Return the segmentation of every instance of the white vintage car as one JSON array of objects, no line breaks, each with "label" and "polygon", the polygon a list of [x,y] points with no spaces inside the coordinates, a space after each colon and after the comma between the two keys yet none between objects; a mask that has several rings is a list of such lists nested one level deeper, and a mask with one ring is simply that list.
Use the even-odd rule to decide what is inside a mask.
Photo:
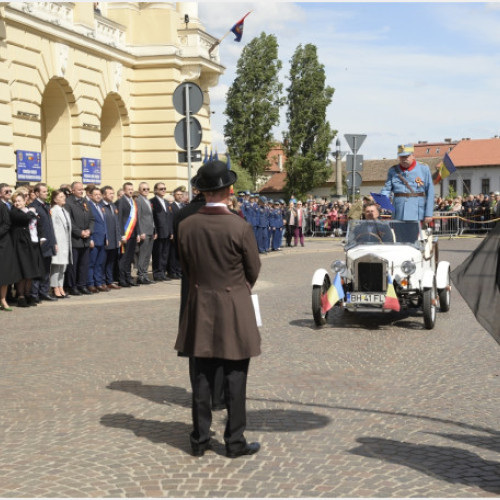
[{"label": "white vintage car", "polygon": [[[419,222],[411,221],[354,220],[349,222],[345,243],[345,261],[339,260],[334,261],[331,266],[333,273],[332,279],[326,269],[317,269],[312,280],[312,309],[315,325],[320,326],[325,324],[328,312],[324,312],[324,299],[338,272],[340,279],[336,281],[345,295],[336,304],[350,311],[388,311],[386,298],[388,293],[399,302],[399,309],[404,310],[410,308],[423,309],[424,326],[428,329],[434,328],[438,304],[441,312],[447,312],[450,307],[450,263],[445,261],[438,262],[438,253],[437,238],[433,238],[430,230],[423,230]],[[392,278],[394,292],[389,284]]]}]

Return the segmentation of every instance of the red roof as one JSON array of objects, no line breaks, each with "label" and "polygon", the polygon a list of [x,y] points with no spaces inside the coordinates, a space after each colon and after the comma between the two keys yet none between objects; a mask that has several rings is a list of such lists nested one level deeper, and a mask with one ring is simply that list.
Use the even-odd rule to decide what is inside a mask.
[{"label": "red roof", "polygon": [[473,140],[469,139],[461,141],[455,146],[450,154],[451,159],[456,167],[487,166],[500,165],[500,138],[494,138],[490,139],[483,139]]},{"label": "red roof", "polygon": [[268,193],[277,192],[282,192],[284,189],[286,181],[286,172],[278,172],[271,177],[259,190],[259,192],[270,192]]},{"label": "red roof", "polygon": [[449,153],[455,146],[459,141],[433,142],[422,142],[414,143],[414,154],[417,159],[424,158],[443,157],[445,153]]},{"label": "red roof", "polygon": [[[265,173],[277,173],[283,171],[286,160],[286,157],[283,148],[281,144],[278,144],[271,148],[267,156],[267,161],[268,159],[270,165],[266,168]],[[281,164],[282,170],[280,170],[279,158],[281,155]]]}]

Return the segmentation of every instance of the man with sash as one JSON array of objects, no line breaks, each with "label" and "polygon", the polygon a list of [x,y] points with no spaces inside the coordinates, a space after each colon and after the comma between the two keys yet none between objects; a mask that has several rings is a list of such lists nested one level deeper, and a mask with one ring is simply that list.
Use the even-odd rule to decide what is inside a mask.
[{"label": "man with sash", "polygon": [[123,186],[123,195],[117,202],[118,213],[121,235],[121,256],[119,262],[119,285],[123,287],[140,286],[132,280],[131,273],[131,267],[134,257],[136,245],[140,240],[140,230],[138,226],[137,206],[136,202],[132,197],[134,190],[133,184],[127,181]]},{"label": "man with sash", "polygon": [[389,169],[387,179],[381,194],[387,196],[392,192],[394,196],[393,203],[395,210],[393,213],[393,218],[399,220],[422,221],[428,224],[432,221],[434,198],[434,187],[430,170],[427,165],[417,162],[414,156],[414,148],[412,144],[408,144],[398,146],[398,153],[399,165],[394,165]]}]

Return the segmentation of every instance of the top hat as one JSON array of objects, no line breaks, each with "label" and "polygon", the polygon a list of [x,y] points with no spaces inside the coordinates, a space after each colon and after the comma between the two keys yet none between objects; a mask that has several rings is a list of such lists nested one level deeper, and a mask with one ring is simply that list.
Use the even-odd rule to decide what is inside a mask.
[{"label": "top hat", "polygon": [[191,182],[193,186],[202,192],[219,190],[232,185],[237,181],[237,174],[233,171],[227,169],[226,163],[218,160],[214,160],[206,163],[199,169],[197,175],[193,177]]}]

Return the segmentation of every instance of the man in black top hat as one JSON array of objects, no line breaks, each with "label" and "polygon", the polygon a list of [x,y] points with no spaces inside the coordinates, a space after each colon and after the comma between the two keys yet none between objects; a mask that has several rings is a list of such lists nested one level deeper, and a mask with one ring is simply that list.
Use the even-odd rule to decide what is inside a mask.
[{"label": "man in black top hat", "polygon": [[178,245],[182,268],[189,281],[188,297],[180,322],[175,348],[179,352],[191,357],[193,364],[193,406],[192,410],[193,428],[190,438],[193,456],[202,456],[210,446],[210,427],[212,419],[211,396],[216,371],[222,366],[224,374],[224,389],[228,415],[224,438],[227,456],[233,458],[256,453],[260,448],[259,443],[247,443],[244,434],[246,426],[246,383],[250,358],[260,354],[260,335],[257,327],[251,296],[251,288],[257,279],[260,268],[259,254],[251,226],[241,218],[231,213],[227,207],[230,195],[230,187],[238,178],[233,171],[227,170],[226,164],[217,160],[202,165],[193,181],[193,187],[204,193],[206,198],[206,205],[180,223],[178,229]]}]

